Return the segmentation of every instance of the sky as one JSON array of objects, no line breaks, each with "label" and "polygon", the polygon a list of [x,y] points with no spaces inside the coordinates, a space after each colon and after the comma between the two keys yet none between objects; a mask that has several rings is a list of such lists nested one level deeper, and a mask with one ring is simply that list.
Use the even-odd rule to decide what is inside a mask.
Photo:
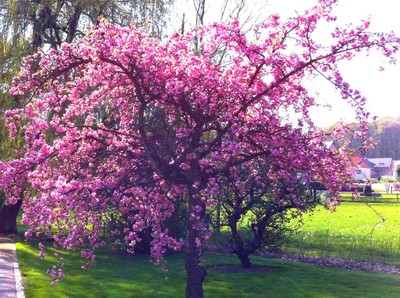
[{"label": "sky", "polygon": [[[369,57],[362,55],[348,63],[340,66],[344,77],[351,85],[355,89],[360,90],[367,99],[366,107],[371,114],[380,118],[385,116],[400,117],[400,96],[399,92],[400,80],[400,55],[395,56],[399,61],[396,65],[390,64],[378,55],[371,54]],[[343,0],[335,7],[334,12],[338,18],[338,24],[345,25],[349,23],[357,24],[362,20],[370,18],[371,22],[370,31],[375,32],[388,32],[393,31],[400,34],[400,21],[398,7],[395,0],[382,0],[378,1],[366,0]],[[320,100],[332,105],[332,109],[321,109],[315,110],[313,114],[316,124],[320,126],[327,126],[339,120],[350,121],[354,120],[354,114],[347,104],[338,104],[338,97],[330,88],[330,92],[321,92],[321,96]],[[302,10],[313,5],[314,1],[308,0],[270,0],[268,10],[275,11],[280,14],[291,15],[294,9]],[[385,67],[385,71],[378,71],[381,65]]]},{"label": "sky", "polygon": [[[340,65],[344,78],[355,89],[359,90],[367,99],[366,107],[371,114],[380,118],[388,116],[395,117],[400,117],[400,96],[399,92],[400,80],[400,55],[396,56],[398,63],[394,65],[386,62],[381,56],[372,54],[368,57],[362,55],[348,63]],[[359,24],[362,20],[371,19],[370,32],[397,32],[400,36],[400,20],[398,7],[395,0],[340,0],[338,5],[334,9],[334,14],[338,17],[337,24],[343,26],[350,23]],[[339,96],[328,83],[322,81],[316,90],[319,90],[318,99],[319,103],[330,106],[325,108],[319,107],[311,111],[315,124],[321,127],[326,127],[340,120],[353,122],[355,115],[350,108]],[[282,18],[286,18],[313,6],[318,0],[270,0],[266,1],[248,0],[248,14],[259,15],[260,20],[272,13],[278,13]],[[214,21],[219,18],[222,0],[206,0],[206,21]],[[178,0],[176,14],[182,15],[184,10],[187,20],[193,20],[193,0]],[[251,7],[257,3],[263,3],[263,7],[259,6],[252,11]],[[384,65],[385,71],[379,71],[379,67]]]}]

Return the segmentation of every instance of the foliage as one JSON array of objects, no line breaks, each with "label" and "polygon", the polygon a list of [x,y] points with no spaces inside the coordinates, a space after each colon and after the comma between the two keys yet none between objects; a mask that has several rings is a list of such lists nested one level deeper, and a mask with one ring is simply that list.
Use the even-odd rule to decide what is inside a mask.
[{"label": "foliage", "polygon": [[222,225],[230,228],[233,247],[232,252],[238,256],[243,266],[247,268],[252,266],[248,256],[261,249],[268,250],[278,250],[285,241],[287,237],[297,229],[299,225],[287,224],[291,220],[301,216],[302,212],[312,210],[318,202],[312,195],[309,185],[303,181],[302,175],[297,172],[292,172],[290,180],[273,181],[268,178],[268,173],[271,169],[264,163],[255,160],[251,163],[242,165],[234,169],[227,175],[219,180],[219,202],[221,209]]},{"label": "foliage", "polygon": [[[165,18],[172,0],[150,0],[102,1],[85,0],[81,1],[73,0],[64,1],[56,0],[35,1],[18,0],[14,1],[0,1],[0,93],[0,111],[20,107],[21,98],[8,94],[12,79],[19,71],[23,57],[33,53],[39,48],[46,50],[50,47],[57,48],[64,42],[71,42],[77,38],[84,35],[88,26],[98,22],[97,18],[101,15],[118,24],[126,25],[135,20],[139,24],[146,25],[153,35],[162,37],[162,29],[165,25]],[[0,145],[1,159],[4,160],[14,155],[13,150],[22,148],[21,144],[16,144],[7,138],[4,120],[1,116],[0,121]]]},{"label": "foliage", "polygon": [[[37,1],[18,0],[14,1],[0,1],[0,94],[0,112],[9,109],[20,108],[22,99],[17,96],[10,96],[9,91],[12,78],[19,72],[21,63],[24,57],[34,52],[39,48],[47,49],[48,47],[59,48],[63,42],[71,42],[80,36],[84,35],[89,25],[97,23],[97,18],[102,15],[119,24],[129,25],[133,20],[144,25],[146,21],[153,20],[145,26],[156,36],[162,36],[162,29],[165,25],[165,17],[172,0],[162,1],[158,0],[142,1],[131,0],[121,1],[98,1],[86,0],[82,1],[72,0],[67,1],[53,0]],[[23,148],[23,138],[18,138],[14,141],[9,139],[4,118],[0,116],[0,147],[1,159],[5,160],[15,156],[14,150]]]},{"label": "foliage", "polygon": [[134,20],[140,24],[146,23],[150,34],[158,36],[162,36],[162,30],[165,26],[165,18],[170,4],[172,4],[172,0],[124,0],[116,1],[100,0],[96,1],[90,0],[83,0],[79,1],[75,0],[50,0],[38,1],[16,0],[14,1],[1,1],[0,11],[2,12],[0,20],[2,25],[2,31],[7,32],[13,38],[20,36],[27,38],[32,34],[31,38],[33,47],[40,47],[44,45],[48,45],[54,48],[58,48],[62,42],[71,42],[79,36],[84,35],[88,25],[97,23],[97,17],[103,16],[120,25],[128,25]]},{"label": "foliage", "polygon": [[[0,1],[0,110],[2,115],[4,110],[21,108],[26,100],[17,95],[11,96],[8,92],[11,86],[11,80],[19,72],[21,63],[24,57],[35,52],[39,48],[46,52],[49,48],[59,48],[63,42],[71,42],[81,36],[87,31],[87,27],[98,22],[97,17],[102,15],[119,24],[129,24],[134,20],[141,25],[146,25],[151,35],[162,37],[167,12],[173,0],[136,0],[116,1],[70,0],[66,1],[54,0],[35,1],[17,0],[15,1]],[[22,131],[19,131],[16,138],[10,139],[6,127],[5,118],[0,116],[0,160],[6,160],[15,158],[24,152],[24,140]],[[9,234],[16,230],[17,225],[15,221],[15,217],[19,209],[20,203],[0,210],[0,233]],[[55,136],[51,131],[47,136],[49,140]],[[18,199],[23,200],[22,196]]]},{"label": "foliage", "polygon": [[370,124],[370,134],[374,139],[376,143],[376,147],[371,149],[367,152],[368,156],[372,158],[375,157],[390,157],[394,159],[400,159],[400,148],[398,142],[400,135],[400,119],[395,119],[388,117],[377,120],[379,121]]},{"label": "foliage", "polygon": [[[26,235],[52,236],[56,243],[68,249],[79,249],[89,263],[94,261],[93,249],[106,244],[101,232],[110,221],[109,214],[119,213],[127,219],[128,227],[113,233],[124,235],[124,243],[132,250],[141,239],[139,234],[150,227],[152,238],[151,255],[158,263],[167,249],[178,249],[182,242],[169,236],[165,223],[174,211],[174,201],[185,200],[188,209],[186,251],[187,297],[203,297],[202,284],[207,274],[202,264],[202,243],[209,233],[205,223],[205,207],[215,205],[220,181],[232,175],[239,166],[251,167],[253,160],[268,168],[267,177],[272,189],[278,192],[279,181],[292,182],[300,175],[305,183],[318,180],[334,195],[341,189],[347,176],[346,149],[334,152],[325,147],[326,134],[314,127],[308,111],[315,103],[302,84],[304,79],[323,74],[340,92],[341,96],[355,109],[362,128],[357,134],[365,137],[368,114],[364,109],[365,98],[345,82],[336,65],[341,61],[351,60],[358,51],[376,49],[390,59],[398,49],[399,39],[392,34],[368,33],[368,20],[355,27],[335,28],[328,45],[321,45],[313,40],[313,34],[320,22],[333,22],[336,18],[330,14],[335,1],[321,1],[317,6],[286,21],[281,21],[278,15],[273,15],[255,29],[253,40],[248,40],[236,19],[227,25],[218,23],[192,30],[183,36],[175,34],[163,42],[134,27],[119,27],[103,20],[81,39],[45,53],[41,51],[26,58],[20,75],[14,79],[13,95],[29,99],[23,108],[5,112],[12,137],[23,127],[26,143],[24,156],[0,164],[0,186],[4,188],[10,203],[15,203],[19,198],[22,185],[26,186],[23,221],[31,226]],[[329,137],[340,140],[344,132],[340,127]],[[256,182],[266,178],[265,173],[253,171]],[[223,63],[219,63],[220,48],[226,48]],[[294,193],[292,204],[302,205]],[[56,282],[62,275],[51,271]],[[196,41],[201,41],[197,51],[192,50]]]},{"label": "foliage", "polygon": [[1,116],[0,119],[0,159],[5,160],[16,157],[15,150],[22,150],[24,144],[22,134],[20,131],[18,137],[14,139],[10,139],[9,136],[4,118],[2,114],[6,110],[20,107],[21,103],[20,99],[17,97],[11,96],[8,92],[13,76],[16,75],[20,68],[21,61],[26,55],[30,54],[28,42],[22,37],[17,38],[12,43],[8,38],[8,31],[0,31],[0,107]]}]

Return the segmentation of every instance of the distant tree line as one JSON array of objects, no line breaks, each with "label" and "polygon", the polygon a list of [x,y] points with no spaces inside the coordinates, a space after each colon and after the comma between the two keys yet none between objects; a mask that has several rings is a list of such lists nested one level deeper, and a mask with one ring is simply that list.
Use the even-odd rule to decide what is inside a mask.
[{"label": "distant tree line", "polygon": [[[385,117],[377,120],[369,124],[369,136],[372,137],[375,143],[375,146],[362,153],[369,158],[392,158],[395,160],[400,160],[400,118]],[[351,143],[351,147],[357,151],[361,146],[361,140],[357,140],[350,136],[349,137]],[[357,127],[354,123],[349,125],[356,131]],[[335,126],[330,127],[329,130],[333,128],[338,125],[333,125]]]}]

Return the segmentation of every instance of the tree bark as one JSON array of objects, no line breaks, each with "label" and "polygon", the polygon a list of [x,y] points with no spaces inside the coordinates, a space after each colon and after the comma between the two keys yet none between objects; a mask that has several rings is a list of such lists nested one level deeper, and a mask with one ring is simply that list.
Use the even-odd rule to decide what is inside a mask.
[{"label": "tree bark", "polygon": [[[202,246],[197,243],[196,239],[202,239],[201,232],[198,228],[198,223],[204,221],[205,213],[205,207],[201,200],[193,196],[189,189],[189,204],[188,225],[188,237],[185,266],[187,274],[186,297],[189,298],[204,298],[203,289],[203,283],[207,274],[205,269],[202,264],[203,254],[201,247]],[[194,213],[199,217],[196,220],[189,215],[195,211],[192,210],[196,210],[196,207],[200,207],[202,211]]]},{"label": "tree bark", "polygon": [[252,252],[251,250],[245,248],[245,244],[237,228],[237,224],[240,217],[238,216],[232,215],[229,219],[229,224],[231,231],[231,232],[235,247],[233,253],[237,255],[241,263],[244,268],[251,268],[252,266],[249,256]]},{"label": "tree bark", "polygon": [[0,234],[17,234],[18,232],[17,223],[17,219],[18,213],[22,204],[22,200],[18,200],[17,204],[11,205],[4,205],[0,210]]},{"label": "tree bark", "polygon": [[252,264],[249,257],[249,254],[245,253],[241,253],[243,254],[238,254],[238,257],[241,263],[244,268],[252,268]]},{"label": "tree bark", "polygon": [[217,213],[216,217],[217,215],[216,222],[216,230],[218,233],[221,232],[221,203],[218,199],[217,204]]},{"label": "tree bark", "polygon": [[[203,289],[203,283],[205,279],[206,275],[206,269],[202,266],[201,261],[202,255],[199,248],[195,242],[195,238],[189,235],[188,247],[187,249],[185,266],[187,274],[186,297],[189,298],[204,298]],[[192,233],[189,231],[190,234],[194,234]]]}]

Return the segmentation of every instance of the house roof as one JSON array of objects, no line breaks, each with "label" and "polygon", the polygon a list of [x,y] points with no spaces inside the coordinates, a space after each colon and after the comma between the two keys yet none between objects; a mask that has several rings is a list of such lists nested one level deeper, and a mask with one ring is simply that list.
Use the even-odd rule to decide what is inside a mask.
[{"label": "house roof", "polygon": [[378,168],[386,168],[391,167],[393,160],[392,158],[369,158],[368,161],[372,163]]},{"label": "house roof", "polygon": [[331,150],[332,151],[336,151],[337,149],[336,145],[334,141],[324,141],[324,143],[325,147]]},{"label": "house roof", "polygon": [[366,168],[371,169],[375,167],[376,166],[367,159],[362,157],[361,157],[357,155],[351,157],[351,162],[353,165],[358,167],[359,165],[362,168]]}]

